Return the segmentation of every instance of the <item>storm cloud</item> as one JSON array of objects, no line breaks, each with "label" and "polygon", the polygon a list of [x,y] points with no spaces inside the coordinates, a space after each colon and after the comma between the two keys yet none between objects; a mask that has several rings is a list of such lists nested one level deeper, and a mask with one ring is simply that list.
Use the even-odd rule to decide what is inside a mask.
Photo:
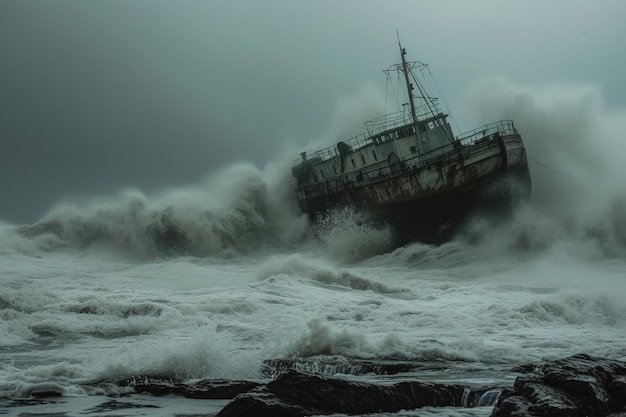
[{"label": "storm cloud", "polygon": [[[352,1],[120,1],[96,2],[61,0],[48,2],[7,0],[0,3],[0,219],[16,223],[36,222],[56,200],[69,196],[111,194],[129,185],[148,191],[198,182],[209,173],[240,160],[260,166],[317,142],[333,141],[362,126],[362,121],[384,108],[385,85],[382,70],[398,60],[396,29],[412,59],[428,62],[461,131],[496,119],[473,108],[489,109],[499,98],[471,101],[476,83],[496,75],[525,88],[508,88],[500,91],[540,91],[547,85],[586,85],[593,93],[593,108],[621,116],[626,105],[626,58],[622,51],[626,36],[622,20],[626,13],[626,3],[609,0],[595,3],[583,1],[528,2]],[[539,152],[546,146],[528,144]],[[528,124],[527,112],[519,116]],[[575,94],[571,100],[586,100]]]}]

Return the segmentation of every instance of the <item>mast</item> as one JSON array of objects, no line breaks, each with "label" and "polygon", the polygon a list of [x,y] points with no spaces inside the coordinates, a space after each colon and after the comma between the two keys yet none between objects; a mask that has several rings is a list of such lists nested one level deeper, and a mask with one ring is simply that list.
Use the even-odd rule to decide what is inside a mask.
[{"label": "mast", "polygon": [[413,93],[412,95],[413,86],[409,79],[409,68],[405,58],[406,51],[401,45],[399,38],[397,30],[396,32],[398,39],[398,43],[401,55],[402,65],[402,70],[404,74],[407,91],[409,102],[411,114],[416,134],[418,148],[421,156],[423,152],[422,144],[419,131],[418,120],[416,113],[415,106],[413,99]]}]

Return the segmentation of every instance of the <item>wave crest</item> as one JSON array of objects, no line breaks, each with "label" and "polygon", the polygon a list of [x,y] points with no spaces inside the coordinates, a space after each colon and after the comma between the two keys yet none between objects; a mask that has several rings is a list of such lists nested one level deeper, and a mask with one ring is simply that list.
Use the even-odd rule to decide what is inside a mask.
[{"label": "wave crest", "polygon": [[89,201],[85,204],[66,204],[51,211],[42,222],[15,229],[18,235],[31,243],[31,249],[50,250],[68,247],[85,249],[99,243],[144,257],[194,256],[199,257],[229,257],[249,253],[266,245],[287,245],[305,238],[308,232],[307,220],[286,199],[290,197],[285,191],[279,192],[278,188],[293,190],[289,187],[284,187],[285,177],[274,183],[268,183],[261,174],[251,167],[233,167],[211,178],[205,186],[167,192],[150,199],[138,191],[125,191],[116,198]]}]

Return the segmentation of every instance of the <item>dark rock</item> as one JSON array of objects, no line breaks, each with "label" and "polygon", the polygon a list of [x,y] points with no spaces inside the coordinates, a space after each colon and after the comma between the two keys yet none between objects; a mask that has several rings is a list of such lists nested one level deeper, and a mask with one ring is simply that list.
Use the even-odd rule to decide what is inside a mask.
[{"label": "dark rock", "polygon": [[317,355],[310,357],[287,359],[276,359],[264,361],[262,371],[264,376],[274,378],[291,370],[327,375],[333,375],[339,373],[349,375],[362,375],[366,374],[385,375],[391,375],[413,371],[421,365],[416,362],[406,362],[394,360],[382,360],[372,361],[350,358],[339,356]]},{"label": "dark rock", "polygon": [[297,417],[317,414],[321,415],[338,413],[351,414],[361,414],[399,411],[403,409],[413,409],[426,406],[463,406],[463,400],[469,398],[476,403],[486,389],[470,391],[460,386],[413,381],[408,381],[387,385],[383,385],[350,381],[290,370],[268,384],[262,389],[257,389],[238,396],[219,413],[218,417],[233,417],[269,415]]},{"label": "dark rock", "polygon": [[173,394],[183,396],[188,398],[207,399],[233,399],[238,395],[249,391],[260,385],[260,383],[249,381],[209,380],[203,380],[193,383],[184,383],[177,380],[145,377],[134,377],[118,382],[122,386],[129,386],[139,393],[148,393],[158,396]]},{"label": "dark rock", "polygon": [[316,410],[305,409],[301,406],[287,403],[278,398],[265,387],[260,387],[246,394],[239,395],[232,401],[225,406],[217,415],[217,417],[262,417],[266,416],[275,417],[302,417],[317,414],[325,414]]},{"label": "dark rock", "polygon": [[268,390],[287,402],[291,403],[302,404],[308,407],[333,413],[359,414],[377,411],[388,412],[394,412],[403,409],[411,409],[426,406],[454,406],[458,405],[465,389],[457,386],[450,386],[414,381],[402,382],[387,386],[348,381],[336,378],[330,378],[294,371],[290,371],[267,385]]},{"label": "dark rock", "polygon": [[60,397],[64,394],[63,393],[58,391],[52,390],[48,391],[32,391],[30,395],[36,398],[56,397]]},{"label": "dark rock", "polygon": [[608,393],[615,402],[616,408],[621,409],[626,409],[626,375],[618,375],[611,380],[608,385],[607,388]]},{"label": "dark rock", "polygon": [[492,417],[561,416],[575,417],[580,416],[606,416],[626,409],[626,363],[617,361],[593,357],[583,354],[546,363],[542,366],[527,366],[522,368],[530,374],[516,378],[513,389],[503,391],[492,413]]}]

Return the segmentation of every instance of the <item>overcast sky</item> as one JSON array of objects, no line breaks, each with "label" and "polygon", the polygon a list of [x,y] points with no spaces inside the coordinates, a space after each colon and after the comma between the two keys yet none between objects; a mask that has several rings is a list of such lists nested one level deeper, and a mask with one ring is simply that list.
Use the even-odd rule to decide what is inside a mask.
[{"label": "overcast sky", "polygon": [[396,29],[410,58],[428,63],[441,92],[463,131],[475,128],[472,123],[489,123],[468,110],[467,94],[472,85],[495,76],[538,91],[550,85],[590,85],[597,89],[603,107],[618,112],[626,108],[626,24],[626,2],[621,0],[513,1],[404,1],[326,0],[296,1],[231,0],[179,1],[0,0],[0,219],[16,223],[35,223],[55,201],[69,195],[108,195],[130,186],[147,191],[195,183],[214,170],[235,161],[249,161],[261,167],[269,161],[284,157],[285,148],[296,155],[301,148],[339,133],[344,128],[379,110],[385,87],[383,69],[398,61]]}]

